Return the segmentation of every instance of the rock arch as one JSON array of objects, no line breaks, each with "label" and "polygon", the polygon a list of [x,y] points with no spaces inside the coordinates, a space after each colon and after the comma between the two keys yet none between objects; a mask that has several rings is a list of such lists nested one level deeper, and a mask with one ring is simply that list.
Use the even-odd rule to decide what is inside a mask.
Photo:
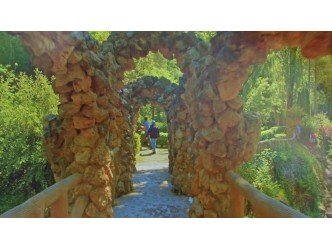
[{"label": "rock arch", "polygon": [[255,152],[259,136],[259,118],[252,114],[242,113],[242,104],[238,94],[247,78],[249,65],[265,62],[268,51],[280,49],[285,46],[301,46],[303,56],[311,59],[332,53],[332,32],[218,32],[209,45],[198,41],[191,32],[114,32],[108,41],[100,48],[85,32],[16,32],[34,55],[34,63],[49,75],[55,73],[56,79],[54,90],[60,96],[59,117],[50,121],[49,135],[46,140],[47,156],[57,180],[78,171],[84,175],[83,183],[77,187],[70,196],[72,205],[80,198],[87,198],[84,217],[112,217],[112,210],[110,206],[113,197],[131,191],[130,174],[121,174],[134,165],[133,146],[130,142],[130,116],[119,90],[123,88],[123,72],[133,67],[132,58],[145,55],[150,51],[160,50],[167,59],[174,53],[184,74],[184,78],[174,99],[169,115],[172,132],[171,141],[170,160],[174,186],[177,190],[194,197],[194,202],[190,212],[191,217],[229,217],[231,192],[224,178],[228,169],[235,169],[242,163],[249,160]]},{"label": "rock arch", "polygon": [[173,191],[190,196],[190,190],[193,171],[193,161],[191,147],[190,145],[193,141],[193,137],[192,130],[189,125],[191,123],[188,109],[183,98],[185,81],[182,79],[179,85],[174,84],[164,78],[148,77],[144,77],[124,87],[123,96],[126,101],[128,110],[132,114],[131,118],[134,132],[138,116],[137,115],[140,107],[145,104],[151,102],[160,106],[165,110],[167,118],[169,137],[168,149],[169,151],[169,173],[171,173],[173,186]]},{"label": "rock arch", "polygon": [[134,126],[136,125],[138,116],[136,115],[141,107],[142,106],[150,103],[158,105],[164,109],[167,114],[170,109],[178,89],[178,85],[171,83],[167,78],[161,78],[153,77],[147,76],[149,77],[144,77],[137,80],[136,81],[126,85],[123,90],[123,97],[126,102],[127,108],[133,113],[132,118],[132,122]]}]

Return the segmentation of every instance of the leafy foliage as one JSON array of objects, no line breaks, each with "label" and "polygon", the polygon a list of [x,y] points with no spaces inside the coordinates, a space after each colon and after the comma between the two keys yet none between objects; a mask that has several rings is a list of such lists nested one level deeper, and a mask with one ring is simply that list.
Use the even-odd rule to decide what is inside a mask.
[{"label": "leafy foliage", "polygon": [[302,119],[302,120],[301,124],[306,128],[313,132],[318,133],[321,127],[332,125],[332,123],[326,115],[322,114],[318,114],[313,116],[305,115]]},{"label": "leafy foliage", "polygon": [[146,57],[137,59],[134,58],[135,69],[125,72],[125,76],[124,81],[125,83],[129,83],[134,81],[142,77],[147,76],[152,76],[160,78],[163,77],[169,80],[173,83],[177,84],[179,83],[179,79],[183,74],[179,68],[176,59],[168,60],[159,52],[156,53],[150,52]]},{"label": "leafy foliage", "polygon": [[156,122],[156,124],[160,132],[167,133],[168,132],[167,123],[165,122]]},{"label": "leafy foliage", "polygon": [[332,140],[330,140],[329,143],[328,157],[331,161],[332,159]]},{"label": "leafy foliage", "polygon": [[267,149],[256,155],[252,161],[244,164],[239,171],[240,175],[242,176],[257,188],[266,194],[274,198],[276,198],[285,202],[289,200],[285,199],[283,190],[278,182],[273,177],[271,165],[273,164],[273,160],[276,156],[276,153],[270,150],[271,149]]},{"label": "leafy foliage", "polygon": [[[0,64],[6,65],[8,64],[12,66],[17,72],[22,71],[28,72],[29,73],[33,73],[33,67],[31,62],[32,60],[31,56],[26,50],[23,46],[19,38],[16,36],[11,35],[5,32],[0,32]],[[0,66],[0,73],[2,71]]]},{"label": "leafy foliage", "polygon": [[291,206],[311,216],[316,217],[320,217],[318,207],[322,200],[323,188],[323,175],[321,165],[315,157],[311,155],[307,148],[300,144],[296,143],[291,145],[276,148],[277,153],[274,159],[275,167],[273,172],[285,191],[287,198],[290,202]]},{"label": "leafy foliage", "polygon": [[161,147],[167,147],[168,145],[168,133],[164,132],[160,132],[160,137],[158,139],[157,145],[159,145]]},{"label": "leafy foliage", "polygon": [[247,95],[245,104],[244,109],[246,111],[255,112],[259,113],[263,124],[267,124],[271,123],[271,120],[275,120],[275,117],[283,113],[283,106],[284,104],[282,98],[281,98],[278,84],[269,84],[267,78],[258,78],[256,84]]},{"label": "leafy foliage", "polygon": [[331,65],[332,61],[330,56],[311,61],[302,57],[299,49],[287,48],[269,54],[265,64],[252,66],[250,70],[248,79],[241,94],[245,102],[244,109],[248,111],[258,112],[261,116],[263,126],[285,125],[287,115],[290,114],[289,109],[293,108],[301,108],[303,113],[310,115],[315,115],[321,112],[327,113],[330,118],[332,117],[332,102],[330,97],[331,93],[331,74],[329,65]]},{"label": "leafy foliage", "polygon": [[135,152],[135,154],[138,154],[140,152],[141,148],[141,136],[145,134],[143,132],[142,135],[138,133],[135,133],[134,136]]},{"label": "leafy foliage", "polygon": [[109,31],[89,31],[89,34],[97,41],[98,41],[99,44],[101,44],[108,39],[108,38],[111,34],[111,32]]},{"label": "leafy foliage", "polygon": [[295,143],[284,146],[277,146],[274,150],[266,149],[254,156],[253,160],[241,166],[239,172],[242,176],[257,188],[266,194],[281,201],[306,214],[313,217],[320,217],[318,207],[321,202],[324,187],[322,171],[320,164],[302,144]]},{"label": "leafy foliage", "polygon": [[317,59],[315,61],[316,65],[315,66],[316,70],[316,74],[317,82],[322,88],[327,95],[328,99],[332,101],[332,56],[328,55]]},{"label": "leafy foliage", "polygon": [[13,70],[8,66],[2,66],[2,73],[0,73],[0,118],[1,122],[0,131],[0,191],[4,193],[19,193],[25,196],[31,196],[49,186],[53,181],[52,174],[43,155],[43,120],[46,115],[50,113],[57,114],[58,97],[54,93],[51,86],[53,79],[49,80],[36,68],[34,76],[29,76],[24,73],[15,74]]},{"label": "leafy foliage", "polygon": [[286,127],[284,126],[274,126],[276,127],[271,127],[270,129],[262,131],[261,134],[261,140],[265,140],[273,138],[279,135],[279,138],[281,134],[284,134]]},{"label": "leafy foliage", "polygon": [[[161,107],[157,106],[155,108],[155,120],[159,129],[162,129],[162,132],[167,132],[166,122],[167,122],[166,118],[166,114],[164,110]],[[138,122],[141,124],[145,123],[144,122],[144,117],[146,116],[151,122],[152,116],[152,108],[153,108],[150,103],[146,105],[141,107],[140,109]]]},{"label": "leafy foliage", "polygon": [[214,31],[198,31],[196,32],[195,33],[196,37],[204,41],[204,42],[208,42],[218,33]]}]

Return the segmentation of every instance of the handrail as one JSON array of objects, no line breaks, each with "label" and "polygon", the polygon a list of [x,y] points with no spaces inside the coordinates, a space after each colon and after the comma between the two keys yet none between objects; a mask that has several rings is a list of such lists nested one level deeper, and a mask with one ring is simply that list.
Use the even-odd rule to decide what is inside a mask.
[{"label": "handrail", "polygon": [[15,207],[0,215],[0,218],[21,218],[44,217],[44,212],[46,207],[51,207],[51,217],[68,217],[68,204],[67,195],[68,191],[78,185],[82,180],[82,175],[77,173],[70,176],[58,182],[32,197],[23,203]]},{"label": "handrail", "polygon": [[266,195],[257,189],[239,175],[234,172],[230,170],[226,174],[226,180],[230,183],[232,192],[231,196],[232,208],[235,210],[231,216],[238,217],[244,216],[244,198],[248,200],[252,204],[254,215],[255,217],[274,218],[308,218],[300,212],[293,209],[277,200],[270,197]]}]

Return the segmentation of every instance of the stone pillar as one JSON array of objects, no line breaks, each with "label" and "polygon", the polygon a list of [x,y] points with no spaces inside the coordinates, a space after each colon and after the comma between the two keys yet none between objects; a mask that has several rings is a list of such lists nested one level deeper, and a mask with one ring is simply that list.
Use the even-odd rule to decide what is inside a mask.
[{"label": "stone pillar", "polygon": [[69,193],[69,202],[72,207],[80,196],[86,196],[88,200],[83,217],[112,217],[112,211],[111,205],[112,195],[111,189],[113,178],[113,174],[111,168],[113,163],[107,141],[110,137],[109,122],[109,115],[112,110],[107,93],[112,91],[107,78],[102,70],[101,56],[97,52],[97,45],[83,33],[79,32],[23,32],[19,34],[23,42],[31,50],[34,57],[34,63],[42,68],[45,73],[49,75],[54,74],[56,78],[53,88],[60,98],[59,117],[51,118],[45,142],[47,156],[57,181],[74,173],[79,173],[83,175],[83,182]]}]

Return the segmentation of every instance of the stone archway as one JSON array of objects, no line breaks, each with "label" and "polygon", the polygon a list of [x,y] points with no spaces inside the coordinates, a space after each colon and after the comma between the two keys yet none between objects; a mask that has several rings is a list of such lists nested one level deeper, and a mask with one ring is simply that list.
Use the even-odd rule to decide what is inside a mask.
[{"label": "stone archway", "polygon": [[[145,105],[150,103],[161,107],[165,112],[167,120],[168,131],[169,135],[169,151],[171,151],[172,146],[172,142],[170,138],[173,137],[174,129],[170,125],[170,114],[174,106],[174,102],[179,91],[179,86],[171,82],[167,79],[163,78],[151,77],[150,76],[141,78],[136,81],[126,85],[123,91],[122,95],[125,102],[125,106],[130,114],[130,118],[132,130],[132,137],[137,129],[137,124],[139,112],[140,108]],[[171,156],[169,159],[171,160]]]},{"label": "stone archway", "polygon": [[[184,79],[170,109],[170,129],[172,130],[170,156],[171,169],[174,176],[174,186],[179,191],[194,196],[194,202],[190,212],[191,217],[230,217],[230,203],[231,193],[225,178],[225,172],[230,169],[234,170],[244,162],[248,161],[255,152],[259,136],[259,119],[253,114],[242,113],[242,104],[238,94],[247,78],[249,65],[265,62],[268,51],[280,49],[285,46],[300,46],[304,57],[315,58],[332,53],[332,32],[218,32],[209,45],[198,41],[192,32],[115,32],[101,48],[84,32],[17,32],[22,40],[30,49],[34,57],[34,63],[48,75],[55,74],[56,78],[54,90],[60,96],[59,117],[51,121],[50,134],[46,140],[47,156],[57,180],[76,172],[83,173],[83,183],[78,186],[70,196],[73,206],[80,198],[86,206],[84,217],[112,217],[112,210],[110,205],[115,195],[131,191],[130,174],[121,174],[134,165],[133,146],[130,142],[130,128],[129,112],[119,91],[123,86],[123,72],[133,67],[132,58],[146,55],[150,51],[160,50],[165,57],[170,58],[174,53],[184,74]],[[124,182],[120,192],[117,182]]]},{"label": "stone archway", "polygon": [[141,78],[136,81],[129,84],[125,85],[122,96],[126,102],[126,107],[132,112],[131,119],[133,125],[135,126],[138,118],[137,113],[141,106],[145,105],[149,103],[157,104],[165,110],[166,114],[169,112],[173,102],[178,90],[178,85],[172,83],[168,80],[164,78],[150,77],[149,76]]}]

